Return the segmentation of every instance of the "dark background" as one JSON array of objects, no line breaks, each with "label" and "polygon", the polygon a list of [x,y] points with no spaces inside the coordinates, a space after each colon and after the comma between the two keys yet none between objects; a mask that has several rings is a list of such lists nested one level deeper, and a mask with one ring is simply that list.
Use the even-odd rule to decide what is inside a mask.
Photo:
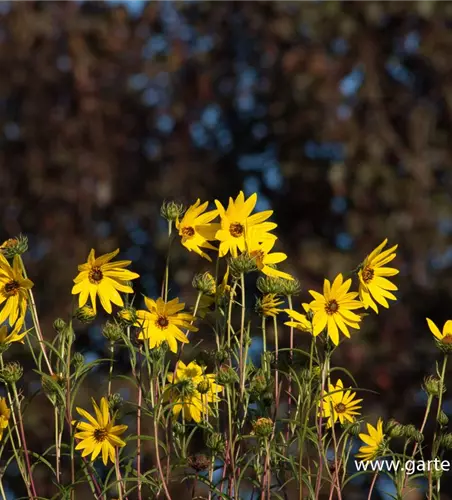
[{"label": "dark background", "polygon": [[[438,356],[425,322],[426,315],[439,324],[451,317],[452,259],[452,171],[451,167],[452,73],[452,3],[431,1],[409,2],[137,2],[122,3],[107,2],[0,2],[0,235],[4,239],[22,232],[29,236],[30,250],[26,257],[46,338],[53,338],[52,321],[57,316],[67,317],[72,307],[70,292],[77,265],[85,260],[91,246],[100,254],[120,246],[122,257],[133,259],[133,269],[142,275],[135,291],[156,297],[161,283],[166,247],[166,226],[157,214],[164,198],[191,204],[197,199],[225,201],[242,189],[248,194],[259,192],[259,209],[273,208],[281,245],[290,258],[285,268],[299,277],[304,291],[321,286],[322,279],[355,268],[362,258],[386,237],[399,246],[396,264],[400,269],[398,303],[366,319],[363,329],[341,347],[334,363],[348,367],[362,386],[379,392],[365,396],[364,412],[373,423],[379,415],[419,425],[426,399],[419,390],[424,374],[433,373]],[[178,247],[172,263],[171,291],[193,304],[191,281],[194,272],[208,269],[208,263]],[[77,346],[89,360],[106,355],[98,324],[77,337]],[[30,431],[39,449],[42,436],[52,437],[52,411],[34,413]],[[445,409],[452,412],[452,400],[445,396]]]}]

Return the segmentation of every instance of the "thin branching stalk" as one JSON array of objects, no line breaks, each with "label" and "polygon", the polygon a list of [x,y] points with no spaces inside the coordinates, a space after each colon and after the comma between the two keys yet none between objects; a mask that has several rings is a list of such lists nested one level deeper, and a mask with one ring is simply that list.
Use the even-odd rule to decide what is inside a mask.
[{"label": "thin branching stalk", "polygon": [[115,468],[117,483],[117,487],[119,498],[119,500],[123,500],[123,483],[120,470],[119,457],[119,452],[118,448],[116,448],[115,453]]},{"label": "thin branching stalk", "polygon": [[58,485],[60,482],[60,444],[59,440],[60,436],[59,429],[59,414],[57,405],[55,405],[54,410],[55,444],[55,460],[56,480]]},{"label": "thin branching stalk", "polygon": [[241,273],[240,279],[241,283],[241,316],[240,339],[239,354],[240,376],[240,398],[242,399],[244,394],[245,386],[246,358],[245,360],[244,356],[244,346],[245,324],[245,306],[246,308],[245,299],[245,282],[244,273]]},{"label": "thin branching stalk", "polygon": [[111,396],[112,380],[113,371],[114,359],[114,342],[110,342],[110,362],[108,380],[108,390],[107,392],[108,396]]},{"label": "thin branching stalk", "polygon": [[378,477],[379,471],[377,470],[374,474],[373,476],[372,483],[371,483],[368,495],[367,500],[371,500],[373,491]]}]

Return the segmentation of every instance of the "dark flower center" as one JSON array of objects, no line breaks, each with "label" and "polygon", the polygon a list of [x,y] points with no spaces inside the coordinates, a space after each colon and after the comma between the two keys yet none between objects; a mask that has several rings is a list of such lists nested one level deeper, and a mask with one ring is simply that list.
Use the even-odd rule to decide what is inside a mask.
[{"label": "dark flower center", "polygon": [[108,435],[108,433],[106,429],[104,428],[98,428],[94,430],[94,439],[99,443],[100,443],[106,440]]},{"label": "dark flower center", "polygon": [[16,295],[19,289],[20,289],[20,285],[17,281],[13,280],[5,284],[4,289],[5,293],[8,295]]},{"label": "dark flower center", "polygon": [[338,302],[334,299],[333,299],[326,304],[325,309],[327,314],[331,315],[335,313],[339,310],[339,306]]},{"label": "dark flower center", "polygon": [[181,231],[182,232],[182,236],[190,238],[194,236],[195,235],[195,231],[193,227],[183,227]]},{"label": "dark flower center", "polygon": [[92,283],[96,284],[100,282],[103,278],[103,274],[100,268],[98,267],[93,267],[90,272],[89,275],[89,281]]},{"label": "dark flower center", "polygon": [[362,278],[365,284],[366,282],[366,284],[373,280],[374,275],[374,271],[372,268],[368,267],[367,267],[363,269],[362,274]]},{"label": "dark flower center", "polygon": [[244,231],[244,226],[241,224],[237,222],[235,222],[230,224],[229,231],[232,236],[237,238],[243,235]]},{"label": "dark flower center", "polygon": [[342,403],[338,403],[335,407],[335,411],[338,413],[342,413],[346,412],[346,406]]},{"label": "dark flower center", "polygon": [[163,329],[167,327],[168,327],[169,323],[168,318],[165,316],[159,316],[159,317],[156,322],[156,324],[159,328]]}]

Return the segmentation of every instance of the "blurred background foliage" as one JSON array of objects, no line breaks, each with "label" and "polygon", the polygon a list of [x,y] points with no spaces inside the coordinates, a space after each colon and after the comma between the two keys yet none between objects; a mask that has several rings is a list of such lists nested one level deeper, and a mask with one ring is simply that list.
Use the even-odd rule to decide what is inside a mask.
[{"label": "blurred background foliage", "polygon": [[[386,238],[398,244],[399,301],[388,311],[366,319],[363,329],[342,346],[334,362],[350,369],[359,385],[379,392],[366,395],[365,411],[369,418],[393,416],[407,423],[418,423],[426,400],[419,388],[424,374],[433,372],[436,352],[424,319],[427,315],[439,323],[451,317],[452,261],[452,171],[451,167],[452,73],[452,2],[352,2],[330,1],[296,2],[0,2],[0,232],[3,239],[23,232],[29,236],[28,271],[33,280],[46,338],[53,338],[53,318],[70,314],[72,279],[92,246],[101,254],[120,246],[123,258],[133,259],[133,269],[142,275],[135,291],[156,297],[159,293],[166,250],[166,226],[157,214],[164,198],[191,204],[197,199],[226,201],[240,190],[259,193],[259,209],[273,208],[281,247],[289,256],[287,268],[300,279],[304,290],[320,287],[323,278],[354,269],[369,250]],[[209,268],[208,263],[178,247],[173,254],[170,291],[193,305],[192,275]],[[99,323],[87,330],[79,329],[77,344],[89,361],[107,354]],[[36,450],[45,436],[52,440],[51,412],[32,414]],[[40,388],[29,374],[30,391]],[[452,400],[446,396],[446,407],[452,414]]]}]

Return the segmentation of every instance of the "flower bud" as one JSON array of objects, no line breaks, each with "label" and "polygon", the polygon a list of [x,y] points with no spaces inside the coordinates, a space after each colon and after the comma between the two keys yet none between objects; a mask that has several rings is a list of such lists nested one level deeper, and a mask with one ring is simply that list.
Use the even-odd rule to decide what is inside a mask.
[{"label": "flower bud", "polygon": [[236,371],[235,373],[234,369],[226,365],[222,365],[219,370],[217,374],[217,380],[220,385],[226,385],[233,384],[238,381],[238,377]]},{"label": "flower bud", "polygon": [[410,438],[417,442],[422,442],[424,438],[423,434],[414,426],[414,425],[411,424],[404,426],[404,437]]},{"label": "flower bud", "polygon": [[210,381],[206,378],[205,378],[197,384],[197,389],[200,394],[207,394],[210,390],[211,389],[211,385]]},{"label": "flower bud", "polygon": [[220,348],[217,352],[216,350],[215,357],[216,361],[221,364],[225,362],[228,359],[229,355],[229,350],[226,348]]},{"label": "flower bud", "polygon": [[5,365],[3,369],[0,373],[0,379],[4,381],[5,383],[9,384],[13,384],[17,382],[22,377],[23,373],[23,369],[21,365],[17,362],[10,362]]},{"label": "flower bud", "polygon": [[28,238],[22,234],[17,237],[9,239],[3,242],[0,246],[0,252],[8,259],[12,259],[16,255],[21,255],[28,250]]},{"label": "flower bud", "polygon": [[126,307],[117,312],[117,316],[120,322],[127,326],[133,326],[137,321],[137,316],[136,309],[132,307]]},{"label": "flower bud", "polygon": [[286,296],[295,296],[299,295],[301,291],[301,287],[300,283],[297,279],[289,280],[285,280],[284,278],[283,283],[283,289],[282,294]]},{"label": "flower bud", "polygon": [[449,419],[445,412],[441,410],[438,417],[438,422],[441,427],[446,427],[449,421]]},{"label": "flower bud", "polygon": [[451,450],[452,448],[452,433],[447,433],[441,437],[440,444],[440,446],[448,450]]},{"label": "flower bud", "polygon": [[205,295],[209,295],[210,296],[216,294],[216,285],[214,277],[208,272],[203,273],[195,275],[192,281],[193,288]]},{"label": "flower bud", "polygon": [[168,202],[164,201],[161,207],[160,212],[161,216],[168,221],[175,221],[181,217],[185,210],[183,204],[178,204],[173,201]]},{"label": "flower bud", "polygon": [[229,264],[231,275],[237,279],[243,274],[246,274],[257,270],[255,259],[247,253],[241,253],[238,257],[230,259]]},{"label": "flower bud", "polygon": [[195,470],[196,472],[200,472],[208,469],[210,465],[210,461],[208,457],[206,455],[202,454],[194,454],[196,455],[189,456],[187,460],[189,466]]},{"label": "flower bud", "polygon": [[96,318],[96,314],[93,308],[86,305],[82,307],[77,309],[74,316],[78,320],[83,323],[88,324],[95,320]]},{"label": "flower bud", "polygon": [[111,321],[107,321],[107,322],[104,327],[102,333],[105,338],[111,342],[117,342],[121,337],[123,333],[123,331],[122,327],[118,323]]},{"label": "flower bud", "polygon": [[108,397],[108,405],[111,413],[113,414],[119,410],[122,407],[123,403],[123,399],[119,393],[113,393],[115,394],[110,394]]},{"label": "flower bud", "polygon": [[360,432],[361,427],[361,423],[358,421],[356,421],[350,424],[346,425],[345,426],[345,431],[349,433],[352,436],[358,436]]},{"label": "flower bud", "polygon": [[429,376],[424,379],[424,384],[423,388],[426,393],[431,396],[438,397],[442,391],[443,394],[446,390],[445,386],[437,376]]},{"label": "flower bud", "polygon": [[66,388],[66,379],[62,373],[55,373],[48,377],[42,377],[41,381],[42,387],[45,393],[53,405],[62,406],[66,403],[62,400],[61,394],[58,389],[59,388],[64,392]]},{"label": "flower bud", "polygon": [[57,318],[53,323],[53,327],[57,333],[63,333],[67,327],[67,325],[65,321],[61,318]]},{"label": "flower bud", "polygon": [[259,371],[254,377],[251,382],[250,387],[250,391],[253,396],[258,397],[264,393],[267,390],[268,386],[267,380],[265,376],[262,372]]},{"label": "flower bud", "polygon": [[272,406],[274,399],[274,393],[270,391],[267,391],[262,395],[261,400],[262,404],[266,407],[268,408]]},{"label": "flower bud", "polygon": [[284,290],[283,284],[283,280],[280,278],[275,278],[267,276],[261,276],[257,279],[256,283],[258,290],[263,294],[269,294],[282,295]]},{"label": "flower bud", "polygon": [[72,363],[76,371],[82,366],[84,365],[85,360],[83,354],[79,353],[80,352],[75,352],[72,357]]},{"label": "flower bud", "polygon": [[262,417],[253,423],[253,434],[261,438],[267,438],[272,434],[273,430],[273,422],[270,418]]},{"label": "flower bud", "polygon": [[220,455],[224,453],[225,447],[225,443],[223,437],[220,433],[214,432],[212,432],[212,433],[208,435],[206,442],[207,447],[211,450],[214,455]]},{"label": "flower bud", "polygon": [[396,420],[395,419],[391,419],[387,422],[386,427],[385,435],[386,434],[392,438],[397,438],[404,437],[405,435],[405,426],[400,423]]}]

